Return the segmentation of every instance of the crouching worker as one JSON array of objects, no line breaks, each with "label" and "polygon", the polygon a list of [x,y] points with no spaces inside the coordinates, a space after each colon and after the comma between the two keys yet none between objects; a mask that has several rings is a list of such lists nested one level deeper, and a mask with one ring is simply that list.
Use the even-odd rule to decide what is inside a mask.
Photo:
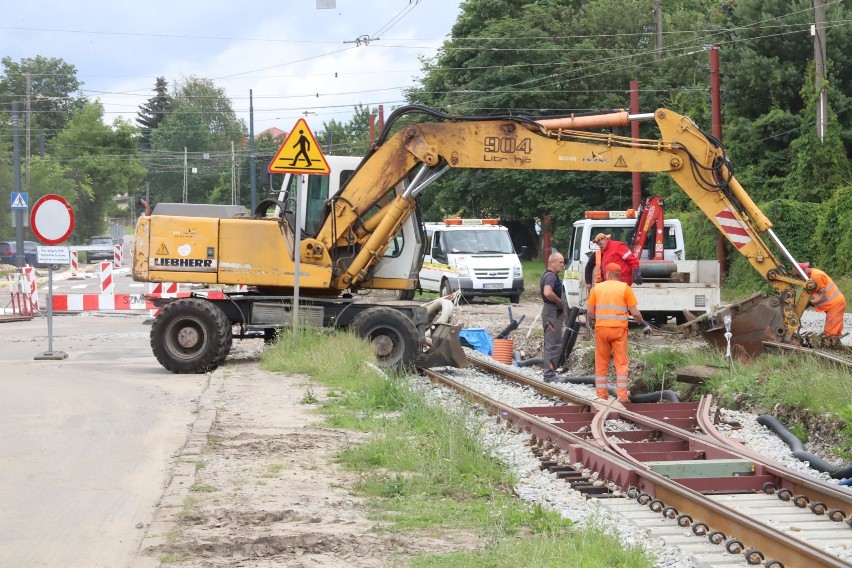
[{"label": "crouching worker", "polygon": [[816,311],[826,313],[826,318],[824,326],[824,336],[828,344],[839,344],[840,337],[844,334],[844,314],[847,306],[845,298],[829,275],[823,271],[812,267],[807,262],[798,264],[807,277],[817,283],[817,290],[812,296],[810,302]]},{"label": "crouching worker", "polygon": [[605,266],[606,279],[592,288],[588,299],[587,310],[587,317],[595,322],[595,384],[597,397],[603,400],[608,400],[608,373],[610,358],[613,357],[616,373],[616,393],[619,402],[629,402],[628,385],[628,314],[633,316],[636,322],[644,326],[643,333],[649,336],[651,329],[646,323],[637,307],[637,300],[630,286],[619,280],[622,268],[614,262]]}]

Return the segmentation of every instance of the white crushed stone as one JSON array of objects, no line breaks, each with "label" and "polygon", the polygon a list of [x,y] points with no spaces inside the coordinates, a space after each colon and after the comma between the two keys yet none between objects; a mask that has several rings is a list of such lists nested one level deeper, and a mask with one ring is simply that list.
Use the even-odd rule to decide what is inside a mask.
[{"label": "white crushed stone", "polygon": [[[469,415],[469,429],[477,434],[493,456],[505,463],[518,479],[514,491],[523,500],[557,512],[578,525],[600,527],[615,535],[625,547],[641,547],[654,557],[656,568],[691,568],[697,565],[693,556],[677,547],[665,545],[664,539],[654,538],[649,532],[618,516],[610,514],[599,500],[587,498],[551,473],[541,469],[540,461],[530,450],[528,443],[529,435],[510,430],[482,410],[477,410]],[[757,416],[742,412],[719,409],[724,422],[739,422],[739,427],[723,424],[718,425],[719,431],[728,436],[798,472],[832,483],[830,476],[812,469],[808,464],[793,457],[790,449],[779,437],[756,421]],[[534,392],[532,388],[515,386],[505,381],[495,381],[493,377],[474,369],[440,369],[456,380],[502,403],[517,407],[550,405],[555,401]],[[433,402],[456,413],[468,412],[472,406],[453,392],[433,384],[423,378],[413,377],[414,384]],[[554,384],[559,388],[590,399],[595,399],[594,388],[588,385]],[[509,367],[515,371],[540,380],[540,371],[537,367],[527,368]],[[465,349],[469,357],[483,359],[495,364],[492,359],[472,350]],[[607,426],[631,428],[623,423],[608,421]],[[844,551],[844,556],[852,553]]]}]

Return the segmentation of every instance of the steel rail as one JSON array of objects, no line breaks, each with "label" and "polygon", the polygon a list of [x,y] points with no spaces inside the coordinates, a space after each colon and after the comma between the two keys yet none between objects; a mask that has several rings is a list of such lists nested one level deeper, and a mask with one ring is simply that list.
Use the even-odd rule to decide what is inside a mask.
[{"label": "steel rail", "polygon": [[790,344],[764,341],[763,346],[782,351],[790,351],[801,355],[805,354],[817,356],[823,359],[852,368],[852,359],[847,358],[827,351]]},{"label": "steel rail", "polygon": [[[686,512],[729,537],[735,537],[747,544],[751,550],[765,551],[773,555],[773,560],[781,561],[787,566],[832,567],[852,565],[806,542],[796,540],[784,532],[753,518],[745,517],[738,511],[709,499],[703,495],[668,478],[635,461],[613,452],[606,441],[601,426],[597,439],[589,440],[544,421],[532,414],[487,397],[434,370],[421,369],[429,378],[454,390],[466,400],[485,407],[487,411],[551,444],[567,454],[572,463],[581,462],[591,470],[599,472],[600,477],[616,483],[623,488],[632,487],[682,512]],[[634,415],[641,421],[642,416],[625,410],[580,397],[485,362],[474,360],[475,365],[522,384],[535,387],[540,392],[587,407],[597,414]],[[680,436],[689,432],[660,422],[655,428],[675,428]],[[719,444],[728,449],[731,445]]]},{"label": "steel rail", "polygon": [[696,419],[703,433],[698,433],[685,430],[674,425],[626,409],[619,404],[614,404],[573,394],[484,360],[471,359],[472,365],[510,380],[533,388],[549,396],[559,398],[566,402],[586,405],[609,414],[606,419],[615,419],[622,418],[663,432],[673,436],[694,436],[700,438],[702,442],[723,451],[732,453],[742,458],[756,462],[767,473],[786,481],[777,489],[788,488],[795,494],[811,494],[810,500],[823,502],[833,509],[842,509],[852,516],[852,493],[804,474],[791,470],[779,462],[750,449],[745,445],[733,443],[716,429],[711,418],[712,396],[706,395],[699,401]]}]

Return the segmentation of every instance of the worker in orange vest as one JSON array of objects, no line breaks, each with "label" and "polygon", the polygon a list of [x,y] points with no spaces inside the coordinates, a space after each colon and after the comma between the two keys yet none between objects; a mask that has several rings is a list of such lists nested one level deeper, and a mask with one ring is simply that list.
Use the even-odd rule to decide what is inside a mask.
[{"label": "worker in orange vest", "polygon": [[817,283],[817,291],[811,296],[810,303],[817,312],[826,312],[826,318],[823,334],[828,343],[839,343],[839,338],[843,335],[844,325],[844,315],[846,308],[846,301],[844,296],[828,274],[821,270],[811,267],[809,262],[799,263],[800,267],[810,280]]},{"label": "worker in orange vest", "polygon": [[595,384],[597,397],[603,400],[608,400],[608,373],[610,358],[614,359],[616,374],[616,394],[619,402],[629,402],[628,383],[628,314],[633,316],[636,322],[643,326],[643,333],[648,336],[652,330],[645,321],[637,307],[637,300],[630,286],[619,280],[622,268],[614,262],[605,266],[606,279],[592,288],[588,299],[587,310],[587,317],[595,322]]},{"label": "worker in orange vest", "polygon": [[616,263],[621,269],[621,275],[619,279],[629,285],[636,284],[640,286],[643,282],[639,261],[626,244],[620,241],[613,240],[610,234],[598,233],[592,240],[598,247],[587,263],[585,271],[586,291],[588,292],[592,286],[606,279],[604,267],[611,263]]}]

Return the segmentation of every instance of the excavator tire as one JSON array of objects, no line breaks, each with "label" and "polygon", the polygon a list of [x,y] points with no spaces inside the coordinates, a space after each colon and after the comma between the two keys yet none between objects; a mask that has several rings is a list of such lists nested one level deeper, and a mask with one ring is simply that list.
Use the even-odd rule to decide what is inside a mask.
[{"label": "excavator tire", "polygon": [[151,327],[150,341],[153,353],[162,366],[173,373],[184,374],[197,374],[209,372],[217,368],[226,359],[232,344],[232,326],[223,311],[210,301],[197,298],[182,298],[169,303],[155,319]]},{"label": "excavator tire", "polygon": [[399,367],[413,363],[420,350],[420,337],[417,329],[409,318],[395,309],[383,306],[377,306],[366,309],[353,318],[349,326],[350,330],[370,342],[380,367]]}]

